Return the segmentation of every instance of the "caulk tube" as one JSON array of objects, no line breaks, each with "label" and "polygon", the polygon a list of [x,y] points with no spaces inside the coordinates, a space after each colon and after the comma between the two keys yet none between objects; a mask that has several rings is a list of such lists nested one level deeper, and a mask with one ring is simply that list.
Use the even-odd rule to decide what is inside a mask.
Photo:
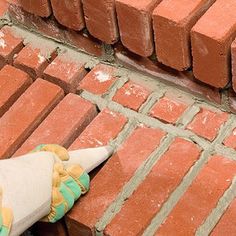
[{"label": "caulk tube", "polygon": [[[3,207],[11,208],[14,217],[12,227],[10,231],[10,236],[17,236],[21,234],[35,223],[50,213],[51,201],[53,170],[54,166],[58,158],[54,153],[48,152],[38,152],[34,153],[30,153],[16,158],[0,161],[0,185],[3,191],[3,196],[2,203]],[[113,150],[110,146],[78,150],[69,152],[70,157],[69,161],[62,162],[66,168],[67,167],[78,164],[82,166],[86,171],[88,173],[98,166],[103,162],[109,158],[113,151]]]}]

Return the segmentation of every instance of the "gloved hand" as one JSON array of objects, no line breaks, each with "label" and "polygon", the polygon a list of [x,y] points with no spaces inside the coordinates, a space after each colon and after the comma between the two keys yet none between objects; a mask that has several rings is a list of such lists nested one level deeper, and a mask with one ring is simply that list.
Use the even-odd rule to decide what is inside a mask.
[{"label": "gloved hand", "polygon": [[31,151],[34,152],[38,152],[43,151],[52,152],[57,155],[60,159],[62,161],[68,161],[69,159],[70,158],[68,153],[66,149],[63,147],[59,145],[55,144],[40,144],[42,145],[38,145],[34,150]]},{"label": "gloved hand", "polygon": [[[0,161],[0,183],[3,189],[3,199],[0,191],[0,236],[16,236],[20,235],[37,221],[43,218],[49,222],[55,222],[60,219],[70,210],[74,203],[80,196],[88,191],[90,182],[88,173],[105,161],[112,154],[113,150],[110,146],[78,150],[67,153],[66,149],[57,145],[48,145],[40,145],[31,153],[15,158]],[[2,204],[10,209],[2,208]]]},{"label": "gloved hand", "polygon": [[87,174],[79,164],[70,166],[65,169],[62,161],[69,161],[69,155],[65,148],[55,144],[48,144],[46,145],[40,145],[35,148],[32,152],[39,152],[43,151],[52,152],[59,158],[59,161],[55,163],[54,167],[53,182],[52,196],[51,211],[49,215],[42,220],[47,221],[53,223],[59,220],[73,207],[74,203],[81,195],[86,193],[89,189],[90,179],[89,175]]},{"label": "gloved hand", "polygon": [[0,187],[0,236],[5,236],[9,235],[10,230],[13,219],[13,215],[11,210],[7,208],[3,208],[2,205],[2,190]]}]

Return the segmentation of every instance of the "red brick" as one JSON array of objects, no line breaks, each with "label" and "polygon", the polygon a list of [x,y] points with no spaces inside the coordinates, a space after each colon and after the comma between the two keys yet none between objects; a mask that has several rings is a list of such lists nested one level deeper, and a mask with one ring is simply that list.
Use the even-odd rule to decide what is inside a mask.
[{"label": "red brick", "polygon": [[235,92],[236,90],[236,40],[234,40],[231,46],[231,50],[232,64],[232,85]]},{"label": "red brick", "polygon": [[6,65],[0,72],[0,117],[7,111],[18,98],[27,88],[31,83],[32,81],[28,74],[24,73],[24,72],[9,65]]},{"label": "red brick", "polygon": [[217,0],[212,6],[202,17],[193,28],[191,32],[192,53],[193,57],[193,71],[196,78],[201,81],[218,88],[224,88],[229,82],[231,78],[230,52],[230,47],[232,42],[236,36],[236,15],[234,14],[236,10],[236,4],[235,0],[228,0],[226,5],[224,0]]},{"label": "red brick", "polygon": [[43,72],[45,69],[49,64],[50,60],[54,59],[56,55],[54,50],[49,48],[45,49],[36,48],[32,45],[28,44],[20,52],[17,56],[14,61],[14,66],[26,72],[33,78],[37,78],[42,76]]},{"label": "red brick", "polygon": [[62,54],[58,56],[52,61],[52,62],[46,69],[44,72],[44,78],[49,81],[54,83],[60,86],[64,89],[66,93],[70,92],[75,93],[79,83],[86,74],[87,73],[84,67],[84,63],[80,63],[78,62],[72,61],[67,54]]},{"label": "red brick", "polygon": [[83,0],[83,6],[86,23],[86,26],[91,35],[108,44],[113,44],[117,41],[119,37],[119,33],[117,23],[115,9],[115,0],[97,0],[95,5],[93,0]]},{"label": "red brick", "polygon": [[207,217],[216,206],[219,200],[223,195],[225,191],[229,188],[235,175],[236,171],[236,162],[219,156],[215,156],[210,159],[207,165],[203,168],[197,177],[192,184],[184,194],[172,211],[166,220],[161,226],[155,235],[194,235],[198,227],[204,222]]},{"label": "red brick", "polygon": [[20,3],[24,10],[30,13],[43,17],[47,17],[51,15],[51,9],[50,0],[36,0],[38,1],[32,0],[20,0]]},{"label": "red brick", "polygon": [[163,0],[156,8],[153,13],[153,20],[155,39],[156,51],[157,57],[160,62],[164,64],[180,71],[186,70],[190,67],[192,63],[190,43],[190,30],[198,20],[205,12],[216,0],[194,0],[190,1],[186,0]]},{"label": "red brick", "polygon": [[83,29],[85,25],[84,20],[81,0],[73,0],[69,2],[67,1],[69,0],[59,0],[61,1],[55,0],[51,0],[52,7],[54,15],[58,22],[63,25],[69,28],[76,30],[81,30]]},{"label": "red brick", "polygon": [[209,141],[213,141],[216,137],[218,133],[220,128],[227,120],[229,116],[229,114],[224,112],[216,112],[208,110],[204,108],[201,108],[200,112],[196,115],[192,122],[186,128],[201,136],[209,140]]},{"label": "red brick", "polygon": [[105,145],[107,145],[109,141],[117,137],[117,136],[123,128],[127,121],[127,119],[122,115],[118,113],[114,112],[113,112],[107,109],[104,109],[91,123],[85,130],[75,141],[70,147],[70,151],[71,150],[82,148],[88,148],[97,147]]},{"label": "red brick", "polygon": [[224,141],[224,145],[231,148],[236,149],[236,128],[235,128],[230,136],[227,137]]},{"label": "red brick", "polygon": [[[174,142],[170,146],[168,150],[155,165],[150,173],[134,193],[124,204],[121,210],[110,223],[105,230],[105,235],[129,235],[131,231],[133,235],[141,235],[150,223],[153,217],[158,213],[165,202],[166,202],[170,195],[181,182],[189,170],[200,157],[200,149],[194,144],[184,139],[176,138]],[[142,206],[142,210],[140,210],[140,206]]]},{"label": "red brick", "polygon": [[124,46],[128,48],[131,51],[139,55],[146,57],[151,56],[154,50],[153,36],[152,29],[151,18],[152,12],[157,5],[162,1],[160,0],[138,0],[140,1],[132,0],[116,0],[116,8],[120,33],[121,40]]},{"label": "red brick", "polygon": [[159,100],[154,106],[150,112],[150,115],[163,121],[166,122],[170,123],[175,124],[184,112],[187,109],[188,105],[181,101],[180,101],[176,98],[170,98],[166,96],[165,96]]},{"label": "red brick", "polygon": [[0,3],[0,17],[3,17],[6,13],[8,9],[8,2],[5,0],[1,0]]},{"label": "red brick", "polygon": [[55,38],[61,41],[65,40],[64,30],[63,29],[58,27],[59,24],[53,19],[51,18],[43,18],[33,14],[29,13],[22,9],[22,7],[14,5],[10,5],[8,11],[9,15],[11,18],[15,23],[24,25],[26,27],[41,33],[42,34]]},{"label": "red brick", "polygon": [[5,26],[0,31],[0,68],[1,68],[6,64],[12,64],[14,55],[20,51],[23,47],[23,40],[15,35],[14,34],[11,27]]},{"label": "red brick", "polygon": [[16,22],[43,34],[64,42],[66,42],[76,48],[89,54],[94,55],[98,57],[102,56],[104,51],[102,44],[99,40],[95,39],[86,33],[82,31],[83,32],[73,31],[75,30],[64,29],[58,25],[58,24],[54,19],[50,18],[42,18],[38,16],[29,13],[25,11],[19,6],[9,6],[9,14],[12,19]]},{"label": "red brick", "polygon": [[236,220],[236,198],[230,205],[218,223],[211,234],[209,235],[213,236],[226,235],[228,236],[233,235],[231,236],[235,235],[236,229],[235,218]]},{"label": "red brick", "polygon": [[63,93],[61,89],[57,86],[46,81],[39,79],[38,78],[26,91],[14,104],[0,119],[0,158],[7,158],[11,156],[27,138],[38,125],[47,115],[59,101],[63,97]]},{"label": "red brick", "polygon": [[94,56],[100,57],[104,54],[103,49],[102,43],[98,40],[95,39],[86,33],[84,32],[79,32],[71,30],[66,30],[64,31],[65,35],[65,41],[67,42],[78,49],[79,49],[85,52]]},{"label": "red brick", "polygon": [[74,94],[68,94],[56,107],[32,134],[21,147],[13,156],[18,156],[26,153],[30,151],[40,144],[49,143],[53,143],[61,145],[67,148],[78,136],[85,128],[96,115],[96,108],[94,105],[87,101]]},{"label": "red brick", "polygon": [[131,81],[129,81],[120,89],[118,91],[114,97],[113,96],[113,101],[114,101],[123,105],[124,106],[137,111],[141,106],[147,99],[150,94],[150,91],[140,85],[135,83]]},{"label": "red brick", "polygon": [[130,179],[134,174],[137,169],[159,145],[161,140],[164,136],[164,132],[158,129],[144,128],[137,128],[130,136],[118,151],[110,158],[106,164],[95,177],[92,181],[90,191],[79,203],[75,205],[72,211],[67,215],[67,223],[70,236],[79,235],[91,235],[95,225],[109,205],[113,202],[123,187]]},{"label": "red brick", "polygon": [[92,93],[96,94],[101,95],[107,92],[108,90],[117,79],[113,76],[114,71],[115,73],[115,68],[112,67],[107,65],[101,64],[99,64],[89,73],[87,75],[81,82],[78,88],[80,90],[85,90]]},{"label": "red brick", "polygon": [[212,87],[208,85],[202,83],[194,78],[192,71],[186,71],[182,72],[174,70],[169,67],[165,66],[157,61],[154,61],[149,58],[142,57],[134,54],[125,49],[121,44],[117,44],[115,48],[115,54],[117,62],[121,64],[127,68],[127,67],[133,70],[137,70],[149,76],[155,77],[157,79],[169,84],[173,84],[178,87],[182,88],[183,90],[190,91],[194,94],[198,96],[203,97],[206,99],[218,104],[221,104],[221,95],[220,90]]}]

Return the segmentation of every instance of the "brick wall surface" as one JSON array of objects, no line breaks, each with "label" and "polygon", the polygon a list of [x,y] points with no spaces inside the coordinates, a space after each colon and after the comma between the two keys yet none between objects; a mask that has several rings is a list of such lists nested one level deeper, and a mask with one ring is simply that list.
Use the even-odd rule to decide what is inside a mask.
[{"label": "brick wall surface", "polygon": [[[51,41],[53,47],[45,47],[48,40],[13,26],[0,26],[0,159],[15,157],[29,151],[42,142],[51,142],[60,144],[71,150],[101,146],[109,144],[114,146],[115,151],[111,158],[92,174],[91,190],[79,200],[63,220],[53,225],[39,223],[33,227],[36,235],[86,236],[99,235],[113,236],[128,235],[235,235],[235,220],[236,130],[236,116],[228,111],[235,110],[236,97],[231,88],[224,91],[222,99],[220,91],[195,82],[191,71],[181,72],[173,70],[143,56],[151,55],[158,40],[158,33],[152,30],[152,13],[157,28],[164,26],[158,20],[161,15],[165,15],[165,25],[171,25],[172,12],[166,8],[173,0],[151,1],[100,1],[101,5],[96,9],[89,9],[92,3],[84,0],[80,6],[80,12],[84,11],[84,23],[93,36],[109,44],[113,43],[120,38],[128,42],[126,46],[131,52],[137,45],[129,44],[130,37],[137,31],[144,40],[139,46],[141,57],[128,51],[116,43],[114,54],[121,61],[125,59],[127,64],[143,71],[147,71],[160,80],[148,78],[140,73],[106,62],[111,59],[113,54],[102,54],[112,49],[93,38],[85,30],[80,32],[72,26],[60,27],[52,15],[55,10],[49,1],[36,1],[43,5],[32,15],[13,4],[9,9],[14,18],[29,27],[33,25],[39,31],[74,41],[85,50],[89,49],[91,54],[98,56],[108,56],[105,63],[92,56]],[[230,52],[233,60],[233,85],[235,89],[235,40],[230,50],[235,34],[235,25],[234,2],[229,0],[230,7],[221,0],[211,1],[190,1],[181,0],[178,5],[183,15],[179,15],[180,21],[175,20],[173,35],[177,29],[182,33],[177,36],[185,38],[174,59],[180,58],[178,69],[191,67],[191,39],[192,43],[194,71],[198,73],[197,63],[202,63],[201,57],[211,58],[212,52],[217,54],[221,62],[214,68],[214,60],[209,72],[209,83],[213,81],[215,87],[221,87],[231,79],[225,75],[231,70],[230,61]],[[125,39],[120,27],[128,18],[126,11],[131,11],[130,17],[138,18],[140,24],[128,25],[128,39]],[[228,16],[214,21],[219,23],[217,33],[223,39],[218,41],[214,38],[215,30],[204,26],[207,18],[210,22],[221,13]],[[197,96],[165,83],[159,80],[170,82],[175,79],[177,85],[187,88],[215,102],[210,103]],[[93,31],[93,23],[110,27],[106,34]],[[113,18],[116,14],[117,6],[125,9],[121,14],[117,13],[118,21]],[[105,10],[105,17],[95,22],[94,14],[102,15]],[[41,38],[40,44],[36,45],[31,41],[33,37]],[[209,47],[208,40],[215,41],[216,48]],[[160,45],[157,54],[167,56]],[[195,47],[196,41],[202,45],[201,49]],[[140,34],[144,29],[151,34]],[[176,61],[165,60],[174,65]],[[195,52],[200,57],[194,58]],[[127,33],[126,26],[122,30]],[[140,43],[137,38],[133,40]]]}]

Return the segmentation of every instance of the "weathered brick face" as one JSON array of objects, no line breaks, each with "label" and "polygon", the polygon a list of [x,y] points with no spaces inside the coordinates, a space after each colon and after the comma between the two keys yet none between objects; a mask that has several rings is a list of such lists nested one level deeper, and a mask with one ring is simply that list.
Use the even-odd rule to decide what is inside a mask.
[{"label": "weathered brick face", "polygon": [[60,24],[61,24],[71,29],[75,30],[79,30],[83,29],[85,25],[84,20],[84,18],[82,8],[82,4],[81,0],[74,0],[70,1],[66,0],[59,0],[61,1],[55,0],[51,0],[52,7],[54,15]]},{"label": "weathered brick face", "polygon": [[51,15],[51,7],[50,0],[20,0],[20,4],[22,5],[23,9],[33,14],[43,17],[47,17]]}]

